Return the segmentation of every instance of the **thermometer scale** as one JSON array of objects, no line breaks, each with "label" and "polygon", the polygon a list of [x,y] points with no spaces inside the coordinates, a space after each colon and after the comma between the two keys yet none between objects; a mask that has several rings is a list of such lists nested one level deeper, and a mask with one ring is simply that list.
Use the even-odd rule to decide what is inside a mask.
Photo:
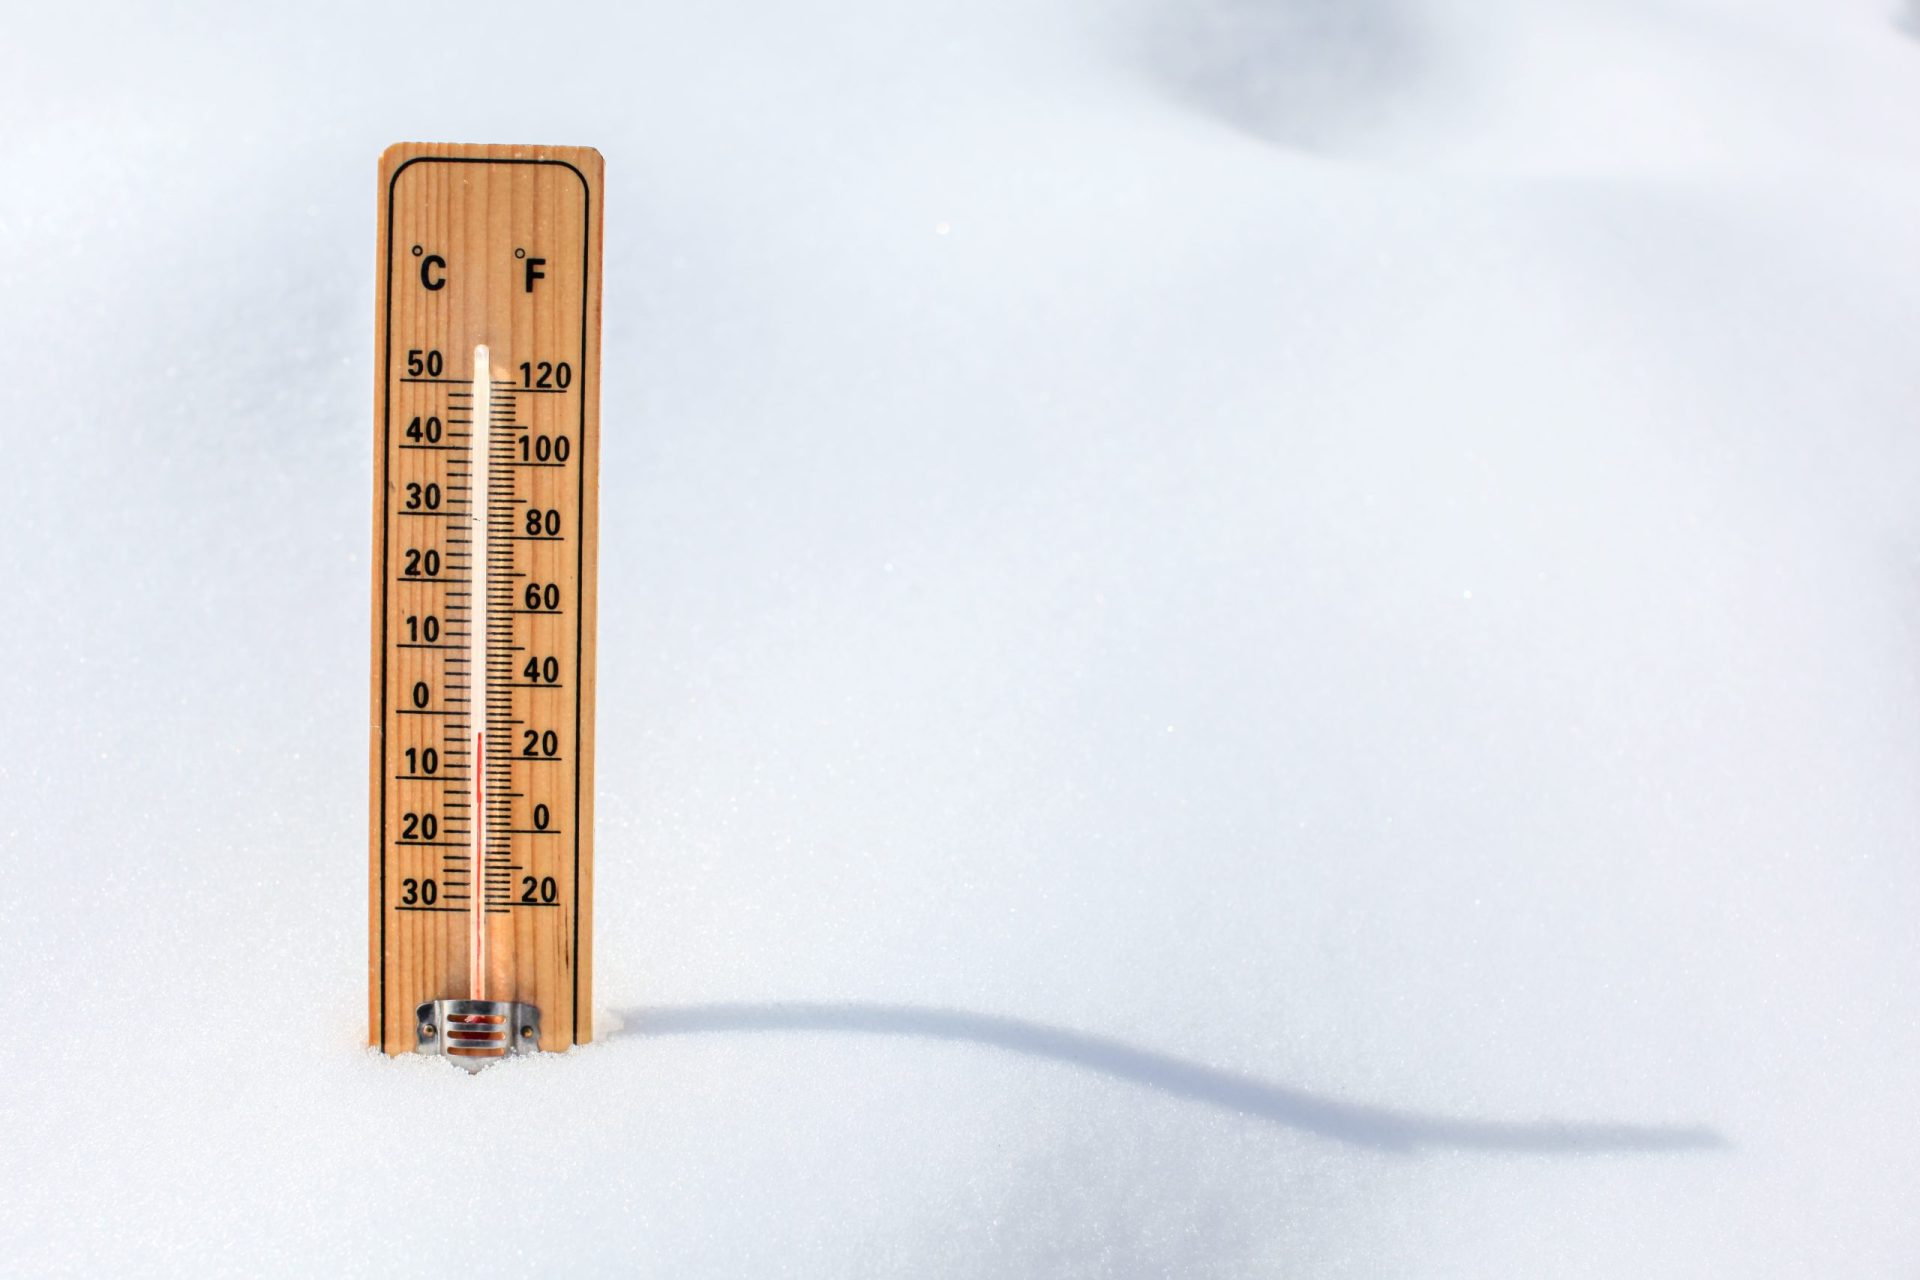
[{"label": "thermometer scale", "polygon": [[591,1039],[592,782],[602,159],[592,148],[414,144],[391,146],[380,159],[377,293],[371,751],[370,1041],[388,1053],[447,1054],[473,1070],[506,1055],[562,1049]]}]

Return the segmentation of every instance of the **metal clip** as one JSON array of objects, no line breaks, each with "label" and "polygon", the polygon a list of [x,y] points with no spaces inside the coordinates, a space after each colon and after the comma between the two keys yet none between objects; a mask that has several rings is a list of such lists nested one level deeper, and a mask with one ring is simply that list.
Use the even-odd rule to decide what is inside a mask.
[{"label": "metal clip", "polygon": [[416,1052],[449,1056],[472,1073],[505,1056],[538,1053],[540,1036],[540,1014],[537,1007],[527,1003],[463,999],[443,999],[421,1003],[416,1010]]}]

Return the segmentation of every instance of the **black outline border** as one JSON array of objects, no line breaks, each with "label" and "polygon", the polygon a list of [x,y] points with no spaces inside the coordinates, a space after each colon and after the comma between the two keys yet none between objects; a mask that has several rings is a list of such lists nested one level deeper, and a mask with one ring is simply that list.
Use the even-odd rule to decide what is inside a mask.
[{"label": "black outline border", "polygon": [[[395,197],[398,179],[405,170],[417,163],[545,165],[570,169],[581,182],[583,197],[580,357],[583,375],[587,374],[587,332],[591,308],[592,186],[583,172],[566,160],[534,158],[420,155],[411,157],[395,167],[388,182],[384,253],[386,273],[382,322],[382,350],[386,367],[382,369],[382,490],[386,487],[388,465],[391,460],[391,394],[393,383],[392,323]],[[572,916],[572,1042],[578,1045],[580,952],[580,811],[582,666],[585,620],[583,606],[576,602],[574,825]],[[383,779],[380,795],[380,1048],[385,1053],[387,1022],[387,786]],[[381,757],[384,771],[388,723],[389,583],[383,581],[381,589],[381,660],[380,709]],[[585,513],[587,377],[582,376],[579,429],[581,452],[578,476],[578,511]],[[382,511],[381,549],[383,561],[390,556],[391,508],[384,491],[376,496]],[[584,519],[576,552],[576,579],[585,595],[584,553],[586,540]],[[598,395],[597,366],[592,371],[594,396]]]}]

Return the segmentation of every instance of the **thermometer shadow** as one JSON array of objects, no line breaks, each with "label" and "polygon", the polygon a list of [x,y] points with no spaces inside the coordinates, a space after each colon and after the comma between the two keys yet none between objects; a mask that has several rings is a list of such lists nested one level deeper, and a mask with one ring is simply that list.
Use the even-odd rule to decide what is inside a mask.
[{"label": "thermometer shadow", "polygon": [[612,1035],[648,1037],[741,1033],[846,1033],[917,1038],[977,1045],[1056,1062],[1174,1096],[1348,1144],[1389,1152],[1412,1152],[1424,1149],[1557,1155],[1684,1152],[1724,1149],[1728,1142],[1711,1127],[1558,1121],[1515,1122],[1459,1118],[1337,1100],[1100,1036],[1011,1017],[938,1007],[826,1002],[783,1002],[644,1007],[623,1012],[624,1029]]}]

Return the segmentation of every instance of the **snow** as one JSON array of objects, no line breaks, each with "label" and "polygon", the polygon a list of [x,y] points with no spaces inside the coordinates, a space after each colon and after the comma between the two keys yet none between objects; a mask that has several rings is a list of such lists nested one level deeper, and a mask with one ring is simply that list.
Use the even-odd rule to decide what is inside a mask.
[{"label": "snow", "polygon": [[[1895,1276],[1920,1270],[1912,1064],[1920,1055],[1920,706],[1915,673],[1920,295],[1920,15],[1895,0],[1021,0],[671,5],[10,8],[0,30],[0,521],[0,932],[9,966],[0,1083],[0,1267],[25,1273],[362,1274],[408,1267],[706,1275]],[[365,631],[375,156],[397,139],[590,143],[609,159],[595,1045],[481,1073],[364,1050]]]}]

